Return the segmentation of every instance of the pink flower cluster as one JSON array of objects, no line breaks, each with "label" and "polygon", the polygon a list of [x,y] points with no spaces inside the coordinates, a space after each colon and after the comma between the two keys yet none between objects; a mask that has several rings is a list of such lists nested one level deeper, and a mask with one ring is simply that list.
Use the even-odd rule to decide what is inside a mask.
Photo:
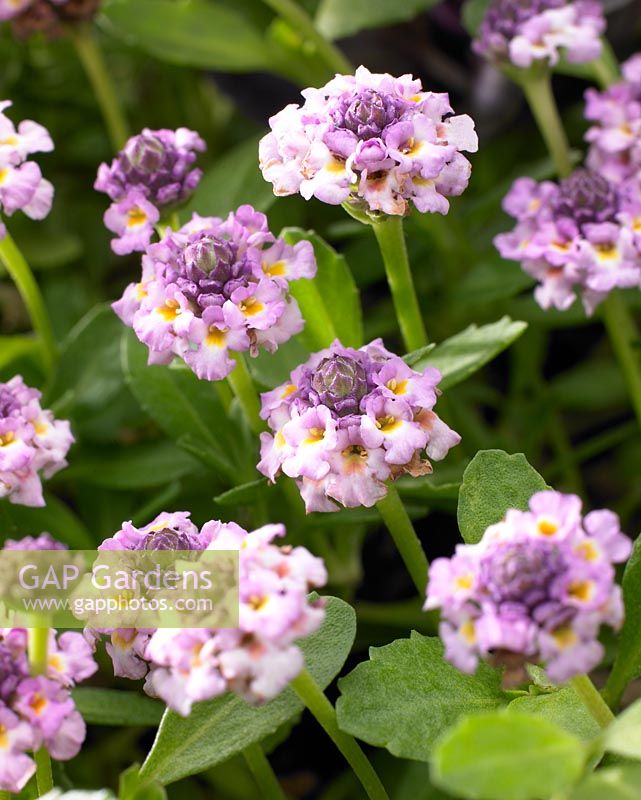
[{"label": "pink flower cluster", "polygon": [[31,506],[44,506],[40,473],[47,479],[67,465],[65,458],[73,440],[68,421],[54,419],[52,412],[41,408],[39,401],[40,392],[26,386],[20,376],[16,376],[7,383],[0,383],[0,497],[8,497],[11,502]]},{"label": "pink flower cluster", "polygon": [[273,540],[286,534],[283,525],[268,525],[249,533],[234,523],[208,522],[199,530],[184,513],[162,513],[146,527],[138,529],[128,522],[113,537],[102,544],[100,549],[239,550],[240,626],[233,629],[196,629],[122,630],[112,631],[108,648],[117,675],[141,679],[148,671],[145,689],[150,693],[160,697],[176,712],[186,716],[194,703],[232,691],[252,703],[266,702],[279,694],[304,666],[304,656],[295,643],[318,629],[324,619],[323,600],[309,601],[308,592],[325,584],[328,577],[323,562],[303,547],[277,546]]},{"label": "pink flower cluster", "polygon": [[638,221],[641,217],[641,193],[632,186],[620,187],[610,183],[598,173],[584,169],[579,169],[559,184],[547,181],[539,183],[530,178],[518,178],[502,203],[504,210],[518,221],[514,231],[496,236],[495,244],[502,256],[520,262],[523,269],[539,281],[534,297],[542,308],[568,309],[579,293],[589,315],[613,288],[641,287],[641,238],[638,231]]},{"label": "pink flower cluster", "polygon": [[[20,122],[17,128],[3,111],[12,105],[11,101],[1,101],[0,106],[0,212],[8,216],[20,210],[32,219],[43,219],[49,212],[52,204],[54,191],[51,183],[42,177],[40,167],[33,161],[27,160],[29,155],[38,152],[50,152],[55,148],[48,132],[44,127],[33,121],[27,120]],[[6,235],[6,229],[0,220],[0,240]]]},{"label": "pink flower cluster", "polygon": [[[27,654],[27,630],[22,628],[0,628],[0,790],[16,793],[20,792],[35,771],[35,764],[27,752],[46,747],[52,757],[58,760],[68,760],[77,754],[85,737],[85,724],[70,695],[70,689],[77,683],[91,676],[97,669],[90,647],[80,633],[68,632],[57,635],[54,630],[49,633],[47,669],[45,675],[31,676]],[[4,549],[21,550],[43,550],[65,548],[46,534],[35,539],[29,538],[12,542]]]},{"label": "pink flower cluster", "polygon": [[139,134],[130,138],[123,149],[110,164],[102,163],[93,188],[107,194],[113,202],[104,215],[105,226],[118,235],[112,241],[112,249],[118,256],[144,250],[153,237],[154,227],[159,221],[162,213],[173,210],[189,198],[201,180],[202,170],[193,167],[198,153],[207,149],[204,141],[194,132],[185,128],[180,128],[175,131],[165,129],[155,130],[145,129]]},{"label": "pink flower cluster", "polygon": [[149,246],[143,258],[142,281],[128,286],[122,298],[112,305],[117,314],[149,348],[149,364],[167,364],[176,356],[182,358],[201,380],[218,380],[228,376],[235,364],[229,351],[248,351],[255,356],[260,346],[271,352],[304,327],[298,305],[288,292],[289,281],[315,276],[316,266],[312,245],[305,240],[291,247],[269,231],[266,216],[245,204],[225,219],[195,217],[175,233],[168,231],[160,242]]},{"label": "pink flower cluster", "polygon": [[297,480],[307,511],[338,511],[338,502],[346,507],[371,506],[387,494],[385,481],[406,473],[418,475],[432,471],[423,454],[440,461],[461,438],[432,411],[437,399],[437,385],[441,377],[437,369],[427,368],[421,373],[412,369],[400,358],[386,350],[379,339],[357,350],[344,347],[337,341],[329,348],[312,355],[308,362],[292,372],[290,381],[262,395],[262,417],[267,420],[273,434],[261,433],[261,460],[257,468],[273,482],[281,471]]},{"label": "pink flower cluster", "polygon": [[438,558],[430,567],[426,609],[441,608],[440,634],[444,642],[447,659],[464,672],[473,673],[480,657],[506,668],[505,683],[513,686],[525,680],[524,665],[542,663],[553,682],[564,682],[573,676],[593,670],[603,658],[603,648],[597,638],[602,623],[618,629],[623,619],[623,606],[620,588],[615,583],[614,562],[624,561],[630,553],[631,541],[620,532],[618,516],[609,510],[593,511],[582,517],[580,498],[544,490],[534,495],[526,512],[510,509],[502,521],[489,527],[479,544],[458,546],[452,559]]},{"label": "pink flower cluster", "polygon": [[587,160],[589,167],[614,183],[619,183],[632,180],[638,185],[641,166],[641,55],[637,54],[622,65],[623,80],[604,90],[588,89],[586,93],[585,117],[595,123],[588,131],[585,138],[591,144]]},{"label": "pink flower cluster", "polygon": [[298,192],[307,200],[313,196],[330,204],[351,203],[365,210],[393,215],[407,215],[411,201],[419,211],[446,213],[449,207],[447,197],[460,195],[467,186],[472,166],[460,151],[476,152],[478,144],[473,122],[468,115],[452,116],[448,95],[423,91],[421,82],[407,75],[396,78],[388,74],[374,74],[361,65],[354,75],[338,75],[321,89],[309,88],[301,92],[306,102],[301,106],[291,104],[270,119],[271,132],[261,140],[259,148],[260,165],[265,179],[273,183],[275,195],[290,195]]},{"label": "pink flower cluster", "polygon": [[602,47],[600,37],[606,26],[602,4],[597,0],[576,0],[569,2],[562,0],[492,0],[488,7],[473,46],[474,51],[491,60],[501,63],[509,62],[518,68],[528,68],[535,63],[544,61],[554,67],[563,56],[570,63],[576,64],[590,62],[599,57]]}]

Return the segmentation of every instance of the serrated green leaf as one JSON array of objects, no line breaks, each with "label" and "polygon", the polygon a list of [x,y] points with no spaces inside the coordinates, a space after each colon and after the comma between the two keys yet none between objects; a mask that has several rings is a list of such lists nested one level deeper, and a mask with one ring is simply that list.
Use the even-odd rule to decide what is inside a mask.
[{"label": "serrated green leaf", "polygon": [[633,551],[626,565],[622,581],[623,598],[625,609],[625,618],[623,626],[617,637],[618,648],[616,657],[603,694],[612,707],[618,706],[622,695],[628,683],[641,674],[641,536],[635,540]]},{"label": "serrated green leaf", "polygon": [[586,753],[580,740],[545,719],[523,714],[501,712],[466,717],[446,734],[435,748],[431,762],[431,775],[435,783],[458,797],[474,800],[541,800],[569,788],[580,776],[584,766]]},{"label": "serrated green leaf", "polygon": [[206,381],[201,381],[189,370],[172,370],[165,366],[147,366],[147,348],[139,342],[131,330],[123,333],[121,353],[125,377],[130,388],[144,411],[172,438],[180,444],[186,439],[197,444],[190,452],[221,471],[232,483],[237,477],[233,459],[236,450],[234,432],[212,384]]},{"label": "serrated green leaf", "polygon": [[346,261],[343,256],[339,254],[319,236],[313,232],[288,227],[281,234],[290,245],[305,240],[310,241],[314,248],[318,268],[316,277],[312,281],[304,279],[292,282],[290,286],[292,294],[297,300],[306,323],[305,328],[300,335],[301,341],[313,351],[329,346],[334,339],[338,338],[344,346],[360,347],[363,342],[362,315],[359,293]]},{"label": "serrated green leaf", "polygon": [[600,770],[586,778],[571,794],[568,800],[638,800],[641,783],[641,766],[631,765],[624,765]]},{"label": "serrated green leaf", "polygon": [[389,0],[351,0],[347,2],[343,0],[321,0],[316,16],[316,25],[325,36],[334,39],[351,35],[361,30],[386,26],[395,23],[411,20],[421,12],[435,6],[440,0],[405,0],[401,3],[394,3]]},{"label": "serrated green leaf", "polygon": [[441,371],[443,377],[439,385],[440,389],[446,390],[461,382],[489,362],[516,340],[527,329],[527,323],[519,321],[513,321],[507,316],[494,323],[482,326],[471,325],[463,331],[437,345],[433,351],[413,365],[414,369],[419,371],[427,367],[435,367]]},{"label": "serrated green leaf", "polygon": [[526,510],[530,498],[533,494],[546,488],[545,480],[529,464],[523,454],[510,455],[501,450],[487,450],[478,452],[466,468],[460,489],[457,515],[460,531],[466,543],[473,544],[481,540],[487,527],[500,521],[509,508]]},{"label": "serrated green leaf", "polygon": [[[153,746],[141,770],[141,776],[146,780],[155,780],[167,784],[189,775],[197,773],[224,761],[254,743],[275,732],[284,722],[300,713],[303,707],[301,702],[291,689],[287,689],[272,701],[261,707],[251,706],[241,699],[231,694],[206,702],[195,705],[189,717],[183,718],[172,712],[166,712]],[[328,597],[325,622],[319,631],[299,644],[305,655],[306,666],[319,684],[325,688],[341,669],[352,647],[356,630],[355,613],[351,607],[338,598]]]},{"label": "serrated green leaf", "polygon": [[609,725],[604,734],[604,746],[606,750],[625,757],[641,760],[641,700],[638,700],[628,708]]},{"label": "serrated green leaf", "polygon": [[370,660],[360,664],[347,676],[339,681],[340,697],[337,704],[338,724],[345,731],[371,744],[387,748],[394,756],[427,761],[434,743],[443,732],[461,716],[473,710],[492,711],[507,703],[509,697],[501,690],[499,673],[482,662],[474,676],[465,675],[443,659],[443,645],[438,638],[424,636],[413,631],[410,639],[399,639],[383,647],[370,649]]},{"label": "serrated green leaf", "polygon": [[572,687],[568,686],[547,693],[524,695],[513,700],[508,707],[508,711],[536,715],[544,718],[583,740],[589,741],[600,734],[601,729]]},{"label": "serrated green leaf", "polygon": [[230,8],[203,0],[107,0],[102,7],[101,19],[112,33],[162,61],[185,66],[239,72],[251,71],[269,67],[270,55],[261,32],[244,17]]},{"label": "serrated green leaf", "polygon": [[71,692],[77,708],[83,717],[86,723],[107,726],[134,726],[157,727],[160,723],[165,707],[160,701],[152,699],[135,691],[124,691],[109,689],[78,687]]}]

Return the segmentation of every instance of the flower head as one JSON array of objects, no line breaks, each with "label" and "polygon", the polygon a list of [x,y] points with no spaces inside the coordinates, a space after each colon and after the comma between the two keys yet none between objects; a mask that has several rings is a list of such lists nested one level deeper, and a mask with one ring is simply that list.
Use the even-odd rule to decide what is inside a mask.
[{"label": "flower head", "polygon": [[10,20],[13,31],[19,39],[25,39],[39,33],[43,34],[48,38],[54,38],[63,34],[67,25],[90,20],[97,12],[100,5],[100,0],[0,0],[0,21]]},{"label": "flower head", "polygon": [[614,287],[637,287],[641,285],[641,240],[638,229],[641,218],[641,194],[631,186],[624,187],[610,183],[601,175],[587,169],[577,169],[571,176],[557,184],[548,181],[539,183],[529,178],[518,179],[504,200],[504,210],[518,221],[514,231],[495,237],[495,244],[503,257],[519,261],[523,269],[541,282],[535,291],[535,298],[542,308],[568,309],[579,293],[589,315]]},{"label": "flower head", "polygon": [[160,242],[149,246],[143,258],[143,280],[127,287],[122,298],[114,304],[114,310],[150,350],[150,363],[168,363],[176,356],[182,358],[201,379],[218,380],[227,376],[235,365],[229,351],[248,351],[255,356],[260,346],[271,352],[303,328],[303,321],[297,303],[289,294],[289,280],[314,277],[316,266],[312,245],[305,240],[291,247],[270,233],[266,217],[249,206],[242,206],[225,219],[195,217],[178,231],[168,232]]},{"label": "flower head", "polygon": [[204,141],[194,132],[185,128],[180,128],[175,131],[165,129],[157,130],[144,129],[141,133],[131,138],[110,165],[104,163],[100,166],[94,188],[109,195],[113,203],[105,214],[105,226],[118,235],[112,243],[112,249],[119,255],[144,250],[151,240],[154,228],[162,213],[183,203],[192,195],[200,180],[203,171],[193,166],[198,153],[206,149]]},{"label": "flower head", "polygon": [[2,628],[0,632],[0,790],[16,793],[20,792],[35,771],[35,764],[27,753],[43,746],[58,760],[68,760],[76,755],[85,736],[85,725],[71,697],[69,689],[95,672],[97,668],[88,645],[80,633],[66,632],[58,637],[52,630],[49,639],[47,672],[43,675],[34,677],[30,674],[27,656],[27,630],[22,628]]},{"label": "flower head", "polygon": [[36,537],[27,536],[19,540],[7,540],[2,549],[14,551],[35,551],[66,550],[68,546],[54,539],[48,532],[44,532]]},{"label": "flower head", "polygon": [[587,162],[592,169],[614,183],[636,180],[641,166],[641,55],[636,54],[622,65],[623,79],[615,84],[602,91],[591,89],[587,90],[585,96],[586,100],[585,117],[594,124],[589,128],[585,138],[590,144]]},{"label": "flower head", "polygon": [[42,409],[39,402],[40,392],[26,386],[20,376],[16,376],[7,383],[0,383],[0,497],[8,497],[11,502],[31,506],[44,506],[40,473],[47,479],[67,465],[65,457],[74,440],[67,421],[56,420],[50,411]]},{"label": "flower head", "polygon": [[449,207],[447,197],[460,195],[467,186],[471,170],[470,164],[460,151],[476,152],[478,144],[473,122],[468,115],[452,116],[448,95],[422,91],[421,81],[406,75],[396,78],[388,74],[374,74],[360,66],[354,75],[338,75],[322,88],[303,90],[303,106],[290,105],[270,119],[271,132],[260,141],[260,165],[265,179],[271,182],[277,195],[301,194],[305,199],[314,197],[331,204],[350,203],[366,211],[397,215],[408,214],[410,201],[419,211],[446,213]]},{"label": "flower head", "polygon": [[602,4],[597,0],[575,0],[571,3],[564,0],[492,0],[488,6],[477,37],[473,43],[473,49],[479,54],[497,63],[510,63],[516,67],[527,68],[536,62],[544,61],[554,67],[563,55],[569,63],[587,63],[599,57],[601,50],[600,35],[606,30]]},{"label": "flower head", "polygon": [[[9,217],[19,209],[32,219],[43,219],[49,213],[53,198],[53,185],[43,177],[39,167],[34,161],[27,160],[29,155],[39,152],[49,152],[53,150],[53,143],[47,130],[37,123],[30,120],[22,121],[17,127],[3,111],[11,105],[11,101],[2,101],[0,105],[0,211]],[[5,234],[5,226],[0,221],[0,240]]]},{"label": "flower head", "polygon": [[439,461],[461,438],[444,424],[432,410],[437,398],[438,370],[427,368],[421,373],[414,371],[400,358],[390,353],[378,340],[358,350],[344,347],[337,341],[328,349],[315,354],[292,373],[289,382],[262,396],[262,415],[268,422],[273,434],[262,433],[261,460],[257,468],[273,481],[281,471],[297,480],[307,511],[337,511],[339,503],[345,507],[372,506],[387,493],[385,481],[406,473],[416,475],[431,471],[431,466],[422,453]]},{"label": "flower head", "polygon": [[127,522],[112,539],[105,541],[100,549],[144,549],[171,544],[174,549],[239,551],[239,627],[227,629],[212,628],[141,630],[130,629],[110,631],[111,641],[107,646],[116,674],[133,678],[147,677],[146,690],[162,699],[179,714],[188,715],[193,703],[233,691],[253,703],[264,702],[276,696],[303,667],[303,655],[294,642],[309,635],[319,627],[324,618],[323,601],[309,601],[308,592],[325,584],[327,576],[323,562],[301,547],[279,547],[272,541],[285,533],[282,525],[268,525],[249,533],[234,523],[208,522],[199,530],[189,519],[189,513],[162,514],[144,528],[138,529]]},{"label": "flower head", "polygon": [[615,585],[613,562],[626,560],[632,544],[620,531],[618,517],[606,509],[581,516],[581,501],[575,496],[545,490],[531,497],[528,511],[509,510],[502,521],[488,528],[481,542],[475,545],[459,545],[452,559],[437,559],[430,567],[426,609],[441,608],[440,634],[445,644],[447,658],[464,672],[473,672],[480,657],[506,668],[505,685],[515,685],[525,680],[524,665],[542,663],[552,680],[562,682],[596,667],[604,654],[597,637],[602,623],[618,628],[624,618],[620,588]]}]

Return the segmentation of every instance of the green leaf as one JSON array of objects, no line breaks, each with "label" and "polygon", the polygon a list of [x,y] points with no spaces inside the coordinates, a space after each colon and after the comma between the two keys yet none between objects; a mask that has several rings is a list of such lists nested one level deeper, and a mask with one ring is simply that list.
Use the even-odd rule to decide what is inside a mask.
[{"label": "green leaf", "polygon": [[300,241],[308,239],[313,245],[318,267],[317,276],[312,280],[302,279],[291,283],[291,292],[297,300],[306,323],[305,328],[300,337],[304,344],[312,350],[318,350],[329,346],[334,339],[338,338],[344,346],[360,347],[363,342],[362,315],[359,293],[347,263],[344,258],[314,232],[293,228],[289,228],[280,233],[289,244],[295,244]]},{"label": "green leaf", "polygon": [[438,368],[443,376],[438,388],[445,390],[463,381],[494,358],[523,334],[527,327],[525,322],[513,321],[507,316],[494,323],[479,327],[473,324],[460,333],[446,340],[435,347],[433,351],[413,365],[414,370],[421,370],[428,366]]},{"label": "green leaf", "polygon": [[[183,718],[170,711],[166,712],[153,746],[141,770],[141,776],[146,780],[155,780],[167,784],[189,775],[198,773],[224,761],[253,743],[260,741],[277,730],[280,725],[300,713],[303,707],[301,702],[290,688],[264,706],[254,707],[232,694],[195,705],[189,717]],[[326,687],[341,669],[352,647],[356,630],[355,613],[351,607],[337,598],[328,597],[325,622],[319,631],[300,643],[308,669],[322,688]]]},{"label": "green leaf", "polygon": [[45,405],[53,405],[58,415],[73,413],[74,418],[84,418],[92,416],[100,409],[104,409],[123,389],[124,380],[119,355],[120,337],[124,327],[109,305],[101,304],[90,310],[73,328],[62,345],[60,357],[51,386],[45,395]]},{"label": "green leaf", "polygon": [[96,544],[94,539],[75,514],[64,504],[53,495],[45,493],[46,506],[42,507],[30,507],[12,504],[6,499],[0,500],[0,529],[2,541],[6,538],[20,539],[28,535],[36,536],[45,531],[50,533],[53,537],[66,544],[73,549],[92,549]]},{"label": "green leaf", "polygon": [[73,690],[72,695],[76,705],[86,723],[105,726],[134,726],[156,727],[160,724],[164,710],[164,706],[161,702],[152,699],[135,691],[80,687]]},{"label": "green leaf", "polygon": [[490,3],[490,0],[466,0],[463,6],[462,13],[462,19],[465,27],[471,36],[475,36],[480,26],[486,11]]},{"label": "green leaf", "polygon": [[446,734],[434,750],[431,775],[435,783],[458,797],[480,800],[539,800],[547,798],[570,787],[581,775],[586,755],[581,741],[545,719],[523,714],[501,712],[467,717]]},{"label": "green leaf", "polygon": [[221,506],[231,506],[254,503],[259,493],[263,492],[268,486],[268,482],[266,478],[260,478],[254,481],[242,484],[222,493],[214,498],[215,503]]},{"label": "green leaf", "polygon": [[601,729],[572,687],[568,686],[554,691],[544,693],[525,695],[512,701],[508,707],[508,711],[536,715],[544,718],[583,740],[588,741],[597,737],[600,733]]},{"label": "green leaf", "polygon": [[404,0],[400,3],[394,3],[389,0],[351,0],[347,2],[343,0],[321,0],[316,17],[316,25],[323,34],[332,39],[339,38],[351,35],[361,30],[386,26],[395,23],[411,20],[421,12],[436,5],[440,0]]},{"label": "green leaf", "polygon": [[17,359],[25,357],[36,357],[40,352],[40,344],[35,338],[21,335],[14,335],[12,336],[0,336],[0,369],[3,369]]},{"label": "green leaf", "polygon": [[251,137],[224,153],[203,176],[195,193],[185,209],[181,211],[181,218],[185,221],[191,218],[192,213],[196,212],[203,216],[217,216],[226,217],[230,211],[245,203],[249,203],[258,211],[266,212],[276,200],[271,185],[264,180],[258,166],[258,137]]},{"label": "green leaf", "polygon": [[140,778],[139,766],[137,763],[132,765],[119,776],[119,789],[118,794],[119,800],[165,800],[166,793],[163,786],[156,782],[147,783]]},{"label": "green leaf", "polygon": [[258,70],[269,67],[270,55],[260,31],[236,11],[217,3],[206,0],[109,0],[103,4],[101,18],[107,22],[110,31],[159,60],[184,66],[239,72]]},{"label": "green leaf", "polygon": [[500,688],[501,677],[497,671],[482,662],[474,676],[465,675],[443,659],[443,645],[438,638],[427,637],[412,631],[410,639],[399,639],[383,647],[370,649],[370,660],[360,664],[347,676],[339,681],[340,697],[337,704],[338,724],[345,731],[371,744],[387,748],[394,756],[428,761],[433,744],[442,733],[461,716],[471,711],[492,711],[507,703],[509,697]]},{"label": "green leaf", "polygon": [[232,456],[236,452],[234,432],[212,384],[206,381],[201,381],[189,370],[170,369],[166,366],[147,366],[147,348],[138,341],[132,331],[126,331],[122,338],[122,351],[123,366],[127,383],[143,409],[168,435],[180,444],[186,437],[197,443],[199,450],[188,450],[196,454],[204,453],[202,460],[211,466],[215,466],[233,482],[237,476]]},{"label": "green leaf", "polygon": [[628,708],[609,725],[604,734],[604,746],[606,750],[626,757],[641,760],[641,700],[638,700]]},{"label": "green leaf", "polygon": [[638,800],[641,783],[641,766],[633,765],[623,765],[599,770],[591,775],[578,786],[571,794],[568,800]]},{"label": "green leaf", "polygon": [[461,533],[466,543],[471,544],[480,541],[487,527],[500,521],[508,509],[513,508],[526,510],[530,498],[533,494],[546,488],[545,480],[529,464],[523,454],[509,455],[501,450],[484,450],[477,453],[465,470],[459,493],[458,514],[458,522]]},{"label": "green leaf", "polygon": [[641,674],[641,536],[635,540],[632,554],[626,565],[622,581],[623,597],[625,609],[625,620],[621,631],[617,637],[618,647],[616,657],[604,691],[605,698],[613,706],[618,706],[622,695],[628,683]]}]

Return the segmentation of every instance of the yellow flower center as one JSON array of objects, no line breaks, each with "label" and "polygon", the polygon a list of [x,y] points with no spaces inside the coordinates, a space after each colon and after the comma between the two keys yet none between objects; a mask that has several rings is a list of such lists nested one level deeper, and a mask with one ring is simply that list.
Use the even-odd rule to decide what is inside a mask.
[{"label": "yellow flower center", "polygon": [[137,206],[133,206],[127,213],[127,227],[130,228],[136,227],[142,225],[147,222],[147,216],[144,211]]},{"label": "yellow flower center", "polygon": [[537,528],[540,533],[545,536],[551,536],[555,534],[558,530],[558,526],[555,522],[546,519],[542,519],[537,523]]},{"label": "yellow flower center", "polygon": [[168,322],[175,320],[179,313],[180,304],[175,300],[171,299],[166,301],[165,305],[158,308],[157,311],[164,320]]},{"label": "yellow flower center", "polygon": [[559,627],[552,632],[552,635],[558,646],[563,649],[567,648],[573,645],[577,642],[577,637],[575,633],[569,625],[564,625]]},{"label": "yellow flower center", "polygon": [[470,619],[461,625],[459,632],[461,635],[470,645],[475,643],[476,639],[475,629],[474,624]]},{"label": "yellow flower center", "polygon": [[2,185],[6,180],[9,174],[9,169],[7,168],[0,168],[0,185]]},{"label": "yellow flower center", "polygon": [[582,581],[578,581],[571,584],[569,588],[569,595],[580,602],[589,602],[594,594],[594,582],[587,580]]},{"label": "yellow flower center", "polygon": [[259,611],[263,609],[267,604],[269,600],[269,596],[251,596],[248,601],[248,605],[255,611]]},{"label": "yellow flower center", "polygon": [[305,444],[316,444],[324,439],[325,431],[321,428],[313,427],[308,430],[308,437],[304,440]]},{"label": "yellow flower center", "polygon": [[4,434],[0,436],[0,447],[6,446],[12,443],[15,439],[15,434],[11,431]]},{"label": "yellow flower center", "polygon": [[240,311],[246,316],[253,316],[259,313],[264,309],[264,305],[257,300],[254,296],[250,296],[239,304]]},{"label": "yellow flower center", "polygon": [[408,381],[406,380],[397,381],[396,379],[391,379],[387,382],[386,387],[396,395],[401,395],[406,393]]},{"label": "yellow flower center", "polygon": [[226,333],[222,331],[214,326],[210,326],[208,335],[205,339],[205,344],[209,346],[216,347],[220,348],[225,346],[226,338]]},{"label": "yellow flower center", "polygon": [[280,260],[269,265],[267,262],[263,262],[262,267],[265,274],[271,276],[271,277],[282,276],[286,274],[286,264],[284,260]]},{"label": "yellow flower center", "polygon": [[395,430],[401,425],[401,421],[393,416],[389,415],[384,417],[376,419],[376,426],[384,433],[389,433]]}]

